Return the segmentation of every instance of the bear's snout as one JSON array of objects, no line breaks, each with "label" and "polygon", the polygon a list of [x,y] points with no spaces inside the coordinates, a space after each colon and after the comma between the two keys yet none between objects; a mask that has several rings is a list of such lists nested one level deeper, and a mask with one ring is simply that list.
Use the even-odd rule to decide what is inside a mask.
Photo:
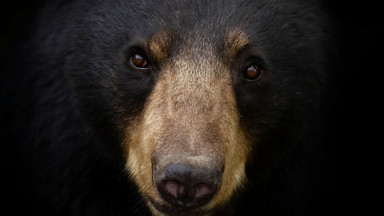
[{"label": "bear's snout", "polygon": [[159,169],[154,168],[154,183],[162,199],[174,207],[183,208],[191,208],[203,206],[209,202],[214,196],[220,187],[222,175],[221,169],[212,162],[207,166],[202,166],[190,160],[185,159],[177,162],[178,163],[170,163]]}]

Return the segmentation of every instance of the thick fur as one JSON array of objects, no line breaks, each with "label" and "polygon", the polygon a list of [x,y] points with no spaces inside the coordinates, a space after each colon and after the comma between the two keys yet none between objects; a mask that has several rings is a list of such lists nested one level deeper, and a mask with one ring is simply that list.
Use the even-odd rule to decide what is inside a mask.
[{"label": "thick fur", "polygon": [[[16,186],[10,202],[23,205],[14,212],[44,215],[132,215],[159,214],[146,201],[146,195],[160,199],[153,188],[150,164],[155,151],[160,155],[178,146],[159,147],[151,146],[144,150],[140,142],[150,143],[161,133],[176,137],[184,133],[176,123],[191,120],[207,125],[205,121],[214,122],[206,131],[212,133],[196,138],[219,146],[212,148],[228,169],[223,175],[223,189],[208,207],[218,215],[310,215],[321,174],[321,115],[319,105],[328,67],[328,47],[327,24],[318,2],[305,0],[285,0],[164,1],[82,0],[78,1],[51,1],[38,18],[34,29],[16,61],[9,65],[1,80],[1,96],[7,100],[2,113],[3,135],[9,152],[12,156],[12,183]],[[151,72],[138,72],[128,66],[128,57],[138,51],[138,47],[151,54]],[[249,56],[255,57],[265,68],[263,76],[258,82],[245,81],[241,72],[254,61]],[[176,98],[175,103],[163,109],[159,108],[170,98]],[[170,109],[173,113],[167,121],[162,122]],[[188,88],[188,83],[195,81],[198,85]],[[179,97],[178,92],[186,93]]]}]

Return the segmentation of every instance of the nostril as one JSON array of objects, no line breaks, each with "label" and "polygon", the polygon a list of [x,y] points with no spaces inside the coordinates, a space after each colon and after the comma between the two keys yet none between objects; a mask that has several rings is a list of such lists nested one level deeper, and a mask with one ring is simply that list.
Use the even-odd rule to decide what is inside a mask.
[{"label": "nostril", "polygon": [[182,182],[172,180],[164,181],[157,185],[159,191],[161,195],[165,200],[171,204],[180,206],[191,207],[195,207],[203,205],[207,203],[213,197],[216,192],[217,188],[215,185],[210,185],[202,183],[189,185]]},{"label": "nostril", "polygon": [[170,181],[164,181],[162,186],[165,193],[167,193],[175,198],[179,199],[183,199],[186,197],[187,193],[187,188],[180,182],[172,180],[168,180]]},{"label": "nostril", "polygon": [[197,198],[201,198],[207,196],[213,196],[216,192],[217,188],[211,185],[200,183],[201,184],[197,184],[194,186],[195,190],[195,197]]},{"label": "nostril", "polygon": [[209,202],[216,193],[221,179],[221,174],[208,169],[196,168],[192,166],[180,164],[172,164],[167,166],[162,170],[157,172],[155,176],[156,186],[162,198],[172,205],[183,207],[196,207],[201,206]]},{"label": "nostril", "polygon": [[204,200],[208,201],[215,194],[217,187],[210,185],[202,183],[189,185],[184,184],[184,183],[172,180],[162,182],[162,183],[158,186],[162,195],[168,200],[175,200],[180,204],[187,205],[191,203],[201,204]]}]

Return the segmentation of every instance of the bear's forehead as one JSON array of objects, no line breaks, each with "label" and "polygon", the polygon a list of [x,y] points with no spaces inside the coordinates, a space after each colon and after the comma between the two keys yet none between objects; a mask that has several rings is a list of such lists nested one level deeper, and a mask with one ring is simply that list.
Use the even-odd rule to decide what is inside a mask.
[{"label": "bear's forehead", "polygon": [[[240,28],[235,27],[233,28],[228,28],[223,30],[223,36],[216,38],[211,38],[216,36],[208,37],[202,35],[198,35],[194,37],[186,36],[188,37],[183,37],[179,35],[176,35],[171,31],[164,29],[160,30],[148,39],[148,47],[153,57],[160,61],[167,57],[172,50],[171,49],[178,46],[182,49],[188,49],[189,52],[195,50],[203,51],[208,50],[212,51],[215,47],[212,47],[214,43],[208,42],[212,40],[216,40],[216,44],[220,44],[222,47],[223,58],[231,59],[235,57],[237,53],[245,47],[250,44],[250,40],[248,34]],[[179,40],[175,40],[176,37],[179,37]]]},{"label": "bear's forehead", "polygon": [[227,1],[223,0],[219,1],[214,0],[206,1],[190,1],[179,0],[175,1],[165,1],[153,2],[146,4],[136,4],[130,1],[129,5],[137,8],[131,11],[127,18],[124,15],[124,21],[131,31],[142,36],[150,37],[161,34],[160,31],[166,31],[173,34],[162,34],[163,36],[167,35],[171,35],[174,42],[180,41],[197,41],[206,42],[213,44],[220,42],[232,31],[239,32],[235,29],[240,29],[250,35],[255,33],[254,27],[257,22],[257,17],[261,15],[264,9],[252,9],[256,6],[262,4],[261,1]]}]

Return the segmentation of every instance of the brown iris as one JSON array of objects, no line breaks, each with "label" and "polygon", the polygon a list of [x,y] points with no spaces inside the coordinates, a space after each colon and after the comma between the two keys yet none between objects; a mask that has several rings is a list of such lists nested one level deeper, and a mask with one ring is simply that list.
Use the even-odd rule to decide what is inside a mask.
[{"label": "brown iris", "polygon": [[259,66],[255,64],[250,66],[246,69],[246,70],[244,75],[246,79],[251,81],[255,81],[259,80],[262,76],[263,75],[263,71],[262,67]]},{"label": "brown iris", "polygon": [[139,54],[135,54],[130,57],[130,63],[134,68],[141,69],[148,69],[148,64],[147,60],[141,55]]}]

